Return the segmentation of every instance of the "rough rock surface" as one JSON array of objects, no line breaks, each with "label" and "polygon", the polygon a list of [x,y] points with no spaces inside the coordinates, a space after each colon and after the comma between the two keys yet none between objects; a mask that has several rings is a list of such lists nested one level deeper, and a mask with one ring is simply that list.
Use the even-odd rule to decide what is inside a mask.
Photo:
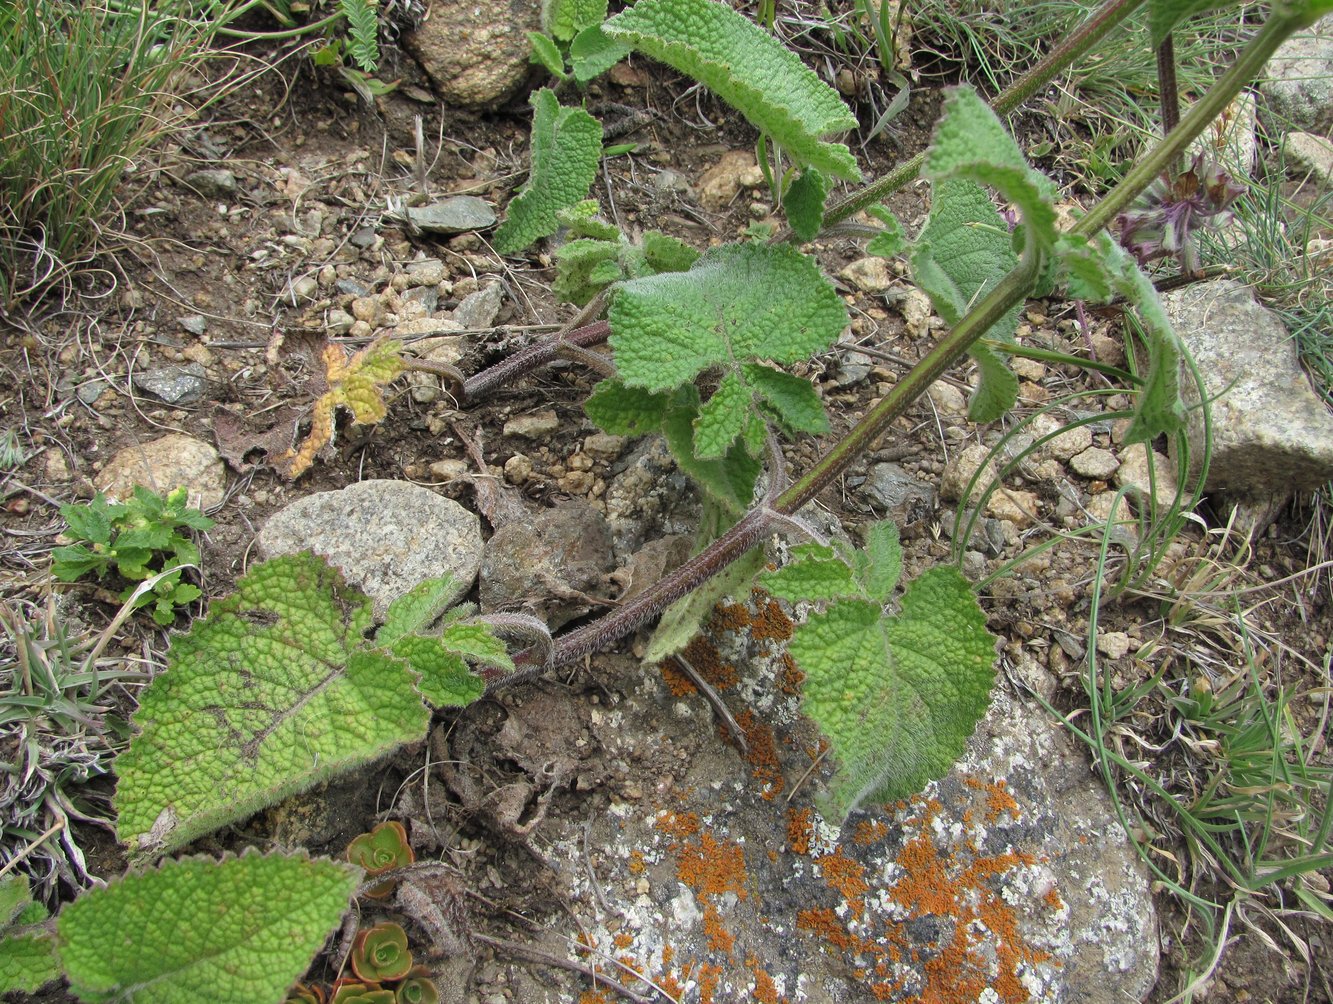
[{"label": "rough rock surface", "polygon": [[[1299,363],[1293,340],[1278,317],[1254,301],[1247,288],[1230,280],[1220,280],[1172,292],[1163,299],[1173,325],[1182,336],[1200,368],[1212,403],[1213,451],[1206,488],[1257,498],[1321,484],[1333,476],[1333,415],[1315,393]],[[1192,459],[1202,456],[1203,425],[1196,411],[1191,413],[1189,436]],[[1186,395],[1194,391],[1191,382],[1185,381]]]},{"label": "rough rock surface", "polygon": [[207,510],[220,504],[224,495],[225,479],[224,467],[218,451],[208,444],[182,434],[171,434],[141,445],[128,447],[115,454],[96,479],[96,487],[109,496],[124,500],[131,496],[135,485],[142,485],[163,493],[181,486],[186,487],[191,505]]},{"label": "rough rock surface", "polygon": [[1326,15],[1307,31],[1297,33],[1281,46],[1267,65],[1268,78],[1260,82],[1260,91],[1268,101],[1268,109],[1282,133],[1291,129],[1326,134],[1333,126],[1333,15]]},{"label": "rough rock surface", "polygon": [[411,32],[403,36],[404,45],[421,64],[443,101],[475,110],[494,110],[516,95],[531,71],[531,46],[525,32],[540,30],[540,5],[536,0],[478,3],[473,0],[437,0],[431,5],[430,16]]},{"label": "rough rock surface", "polygon": [[377,617],[383,617],[390,603],[424,580],[450,572],[458,582],[455,601],[469,590],[481,563],[482,544],[479,518],[455,502],[408,481],[367,480],[338,491],[322,492],[298,500],[268,519],[257,540],[260,554],[266,558],[312,549],[338,568],[349,582],[371,597]]},{"label": "rough rock surface", "polygon": [[1333,188],[1333,140],[1309,133],[1293,132],[1286,137],[1285,149],[1288,160],[1288,172],[1297,175],[1306,172],[1312,173],[1320,183],[1327,187]]},{"label": "rough rock surface", "polygon": [[[965,756],[946,777],[909,800],[854,815],[838,832],[809,807],[821,775],[809,776],[817,741],[797,714],[793,669],[780,650],[792,624],[772,601],[724,607],[720,618],[733,627],[690,645],[688,659],[724,696],[749,744],[745,754],[719,737],[709,705],[683,676],[608,657],[615,685],[531,696],[544,715],[570,714],[609,764],[651,761],[631,769],[628,780],[588,775],[580,762],[563,765],[572,785],[604,791],[606,800],[587,819],[542,829],[543,858],[567,887],[587,944],[630,965],[680,1000],[793,1001],[847,1004],[879,999],[1107,1004],[1142,999],[1157,978],[1156,922],[1146,875],[1115,820],[1109,800],[1081,751],[1043,711],[1000,692]],[[447,754],[546,764],[555,754],[514,741],[530,731],[493,725],[493,739]],[[504,714],[529,722],[525,707],[510,707]],[[658,780],[651,788],[633,780],[644,773]],[[573,996],[550,994],[543,999],[572,1004]]]},{"label": "rough rock surface", "polygon": [[484,611],[521,609],[544,620],[552,631],[609,600],[613,590],[608,575],[615,567],[610,529],[603,516],[586,502],[578,501],[539,511],[530,521],[515,521],[499,528],[486,544],[480,572],[479,597]]}]

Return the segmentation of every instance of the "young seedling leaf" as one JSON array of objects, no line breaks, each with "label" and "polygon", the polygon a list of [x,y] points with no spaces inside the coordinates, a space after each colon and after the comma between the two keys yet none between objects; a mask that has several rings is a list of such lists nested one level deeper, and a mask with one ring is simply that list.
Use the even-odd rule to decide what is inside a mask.
[{"label": "young seedling leaf", "polygon": [[56,939],[49,933],[0,933],[0,994],[15,992],[31,994],[37,992],[43,986],[60,978],[63,971],[56,948]]},{"label": "young seedling leaf", "polygon": [[401,357],[401,343],[381,336],[348,357],[340,346],[332,344],[325,345],[322,353],[328,389],[315,402],[312,409],[310,432],[303,443],[280,458],[275,465],[289,479],[295,480],[310,467],[318,453],[333,439],[335,413],[340,406],[351,410],[355,424],[376,424],[388,414],[384,398],[386,386],[404,370],[404,363]]},{"label": "young seedling leaf", "polygon": [[372,622],[370,600],[344,584],[339,574],[324,561],[308,552],[272,560],[256,567],[187,634],[173,637],[166,670],[142,693],[135,721],[140,730],[117,761],[118,834],[134,851],[166,851],[424,736],[429,720],[407,665],[366,641]]},{"label": "young seedling leaf", "polygon": [[599,25],[607,18],[608,0],[545,0],[542,6],[542,24],[544,29],[560,41],[568,43],[586,28]]},{"label": "young seedling leaf", "polygon": [[859,593],[851,567],[832,547],[812,543],[795,546],[791,551],[791,562],[776,571],[759,575],[759,584],[776,598],[794,602],[817,601],[856,597]]},{"label": "young seedling leaf", "polygon": [[645,275],[668,272],[684,272],[691,268],[699,257],[699,252],[685,242],[658,231],[649,230],[644,233],[642,239],[642,265],[629,271],[631,277],[636,278]]},{"label": "young seedling leaf", "polygon": [[722,457],[741,433],[752,404],[752,393],[735,371],[727,374],[707,402],[703,403],[695,420],[694,448],[699,459],[714,459]]},{"label": "young seedling leaf", "polygon": [[585,412],[598,427],[609,434],[625,436],[640,436],[659,431],[670,405],[671,395],[625,386],[621,381],[608,379],[599,382],[585,402]]},{"label": "young seedling leaf", "polygon": [[841,820],[864,803],[906,797],[949,770],[987,708],[994,677],[994,638],[985,630],[986,619],[965,579],[954,567],[944,566],[928,570],[907,586],[898,615],[885,617],[879,603],[869,599],[837,599],[798,628],[788,650],[806,675],[803,708],[831,743],[836,772],[821,808],[829,818]]},{"label": "young seedling leaf", "polygon": [[1149,442],[1163,434],[1175,435],[1183,429],[1187,416],[1180,392],[1180,372],[1182,360],[1182,347],[1151,281],[1138,266],[1133,257],[1105,232],[1098,235],[1095,245],[1104,262],[1114,290],[1135,306],[1147,337],[1148,367],[1135,406],[1134,417],[1124,439],[1128,443]]},{"label": "young seedling leaf", "polygon": [[832,187],[829,178],[816,168],[807,168],[791,185],[784,197],[783,203],[792,232],[802,241],[810,241],[817,235],[823,224],[825,201]]},{"label": "young seedling leaf", "polygon": [[867,213],[884,224],[884,230],[869,240],[866,250],[870,254],[887,258],[896,258],[908,245],[907,237],[897,216],[884,205],[876,205],[868,208]]},{"label": "young seedling leaf", "polygon": [[530,178],[509,205],[507,218],[495,232],[495,249],[502,254],[515,254],[539,239],[555,233],[559,225],[557,214],[560,209],[572,206],[584,199],[597,173],[602,147],[602,128],[598,120],[580,108],[561,107],[553,91],[543,88],[534,93],[531,100],[534,110],[530,157]]},{"label": "young seedling leaf", "polygon": [[601,24],[588,27],[579,32],[570,45],[570,58],[575,79],[582,85],[606,72],[629,55],[632,49],[628,44],[609,38],[602,29]]},{"label": "young seedling leaf", "polygon": [[723,457],[715,458],[699,458],[695,438],[696,423],[700,410],[698,394],[694,387],[688,385],[677,392],[663,418],[661,429],[668,447],[680,469],[704,490],[706,494],[734,519],[740,516],[753,498],[754,487],[763,465],[744,443],[734,443]]},{"label": "young seedling leaf", "polygon": [[852,565],[856,579],[867,598],[882,605],[888,602],[898,584],[902,571],[902,551],[899,530],[895,522],[884,520],[870,525],[865,532],[865,547],[852,554]]},{"label": "young seedling leaf", "polygon": [[568,74],[565,68],[563,56],[555,42],[548,36],[540,32],[528,31],[527,36],[533,49],[531,60],[539,64],[559,80],[567,79]]},{"label": "young seedling leaf", "polygon": [[417,676],[416,688],[432,707],[463,707],[480,697],[485,691],[485,684],[470,671],[466,659],[460,654],[447,648],[440,639],[431,637],[410,636],[397,640],[391,647],[392,653],[408,664]]},{"label": "young seedling leaf", "polygon": [[950,178],[967,179],[996,189],[1004,199],[1015,205],[1037,246],[1048,252],[1056,240],[1055,186],[1048,178],[1029,167],[1020,149],[998,118],[972,88],[958,85],[947,93],[944,112],[927,153],[922,175],[934,182]]},{"label": "young seedling leaf", "polygon": [[829,430],[828,418],[817,391],[809,380],[760,364],[746,364],[741,368],[746,380],[769,414],[790,434],[801,432],[813,435],[823,434]]},{"label": "young seedling leaf", "polygon": [[603,30],[610,38],[621,40],[705,84],[744,115],[762,133],[768,135],[802,167],[813,167],[846,180],[860,180],[855,158],[845,145],[823,141],[823,137],[855,128],[858,122],[837,93],[773,36],[726,5],[709,0],[643,0],[605,23]]},{"label": "young seedling leaf", "polygon": [[62,910],[58,923],[60,954],[72,989],[84,1002],[120,1001],[138,1004],[182,1004],[204,1000],[219,1004],[251,1004],[281,1001],[342,917],[357,886],[361,870],[346,863],[277,854],[250,853],[220,861],[198,858],[165,861],[156,869],[128,875],[100,889],[89,890]]},{"label": "young seedling leaf", "polygon": [[[933,200],[928,222],[912,249],[911,262],[915,281],[928,294],[936,311],[951,325],[959,322],[973,302],[985,294],[991,285],[1017,265],[1007,226],[983,188],[968,180],[945,179],[933,185]],[[1017,380],[1009,372],[998,352],[978,343],[970,351],[982,364],[982,380],[972,400],[969,416],[975,422],[993,421],[1014,405],[1017,395]],[[990,328],[986,337],[996,341],[1011,341],[1020,307],[1016,306]]]}]

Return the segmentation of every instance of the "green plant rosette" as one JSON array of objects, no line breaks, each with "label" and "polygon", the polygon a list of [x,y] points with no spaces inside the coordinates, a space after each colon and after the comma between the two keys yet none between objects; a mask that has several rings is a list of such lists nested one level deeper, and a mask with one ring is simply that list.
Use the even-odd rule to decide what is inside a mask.
[{"label": "green plant rosette", "polygon": [[[390,820],[379,824],[367,833],[362,834],[352,840],[347,849],[347,860],[361,867],[369,878],[415,862],[415,855],[408,841],[406,830],[398,821]],[[394,882],[384,882],[364,894],[373,898],[385,898],[392,892]]]},{"label": "green plant rosette", "polygon": [[362,930],[357,935],[351,956],[351,967],[356,976],[362,980],[374,982],[398,980],[406,976],[413,967],[413,961],[405,931],[398,923],[384,922]]}]

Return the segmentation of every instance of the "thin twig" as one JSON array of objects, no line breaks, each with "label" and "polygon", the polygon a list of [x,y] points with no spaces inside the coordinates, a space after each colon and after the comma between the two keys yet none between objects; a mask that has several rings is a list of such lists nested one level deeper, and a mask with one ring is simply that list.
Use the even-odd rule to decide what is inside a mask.
[{"label": "thin twig", "polygon": [[594,968],[574,961],[565,959],[532,947],[474,932],[473,939],[498,950],[535,963],[570,970],[587,976],[593,980],[594,984],[600,984],[624,996],[637,1004],[654,1004],[653,999],[631,990],[614,979],[599,972]]},{"label": "thin twig", "polygon": [[691,681],[711,705],[715,714],[724,720],[732,737],[744,755],[750,754],[746,737],[719,694],[683,656],[676,654],[670,658],[682,672],[689,677]]}]

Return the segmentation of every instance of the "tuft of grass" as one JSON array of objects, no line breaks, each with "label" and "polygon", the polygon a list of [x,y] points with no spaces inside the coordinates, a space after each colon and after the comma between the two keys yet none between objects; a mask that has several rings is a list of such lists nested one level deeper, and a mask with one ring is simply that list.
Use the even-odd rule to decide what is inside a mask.
[{"label": "tuft of grass", "polygon": [[203,50],[211,36],[210,21],[175,17],[168,4],[121,13],[102,0],[76,3],[65,0],[13,0],[0,6],[0,315],[66,278],[73,267],[88,258],[115,214],[118,187],[144,149],[164,131],[168,99],[181,74]]},{"label": "tuft of grass", "polygon": [[113,636],[134,608],[128,601],[104,631],[96,635],[71,631],[52,596],[42,606],[0,600],[0,787],[0,868],[19,867],[32,878],[34,889],[51,899],[60,885],[77,890],[89,883],[83,852],[71,827],[76,822],[111,827],[110,786],[93,783],[110,775],[113,756],[129,739],[129,723],[119,716],[115,691],[127,682],[147,680],[149,674],[102,655]]}]

